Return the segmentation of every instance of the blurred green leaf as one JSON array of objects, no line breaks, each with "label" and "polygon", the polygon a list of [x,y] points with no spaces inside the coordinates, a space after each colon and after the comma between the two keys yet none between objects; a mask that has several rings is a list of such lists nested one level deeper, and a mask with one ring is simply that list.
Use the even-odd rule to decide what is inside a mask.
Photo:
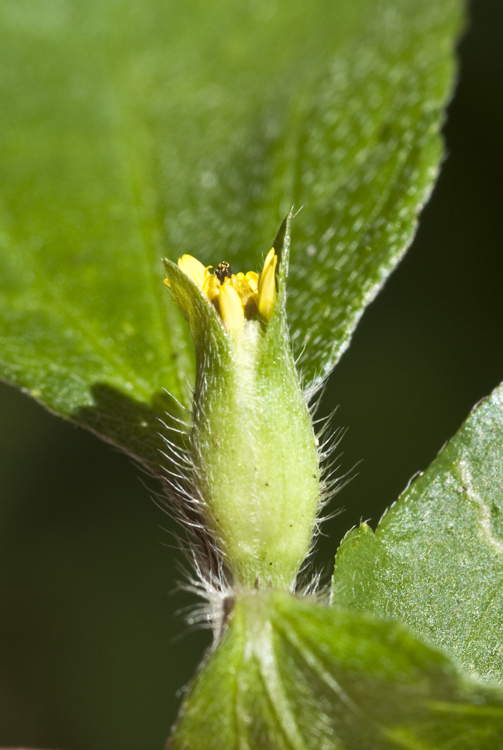
[{"label": "blurred green leaf", "polygon": [[474,410],[464,425],[426,472],[415,480],[383,517],[375,533],[365,524],[347,534],[338,551],[333,584],[333,598],[336,605],[359,610],[368,610],[387,618],[400,618],[431,644],[442,647],[468,674],[500,682],[503,678],[503,385]]},{"label": "blurred green leaf", "polygon": [[173,406],[163,388],[187,404],[185,381],[193,376],[193,352],[187,329],[162,284],[161,256],[189,252],[214,265],[224,258],[241,268],[257,268],[289,206],[304,207],[295,222],[289,309],[294,341],[305,353],[303,373],[307,384],[322,376],[342,354],[357,320],[411,240],[418,210],[430,190],[440,156],[439,126],[452,79],[452,44],[460,22],[460,0],[375,0],[315,0],[255,0],[246,4],[222,0],[191,0],[188,4],[165,0],[4,0],[0,7],[0,99],[2,186],[0,201],[0,373],[57,412],[95,430],[155,468],[158,461],[158,416]]},{"label": "blurred green leaf", "polygon": [[367,614],[340,610],[282,594],[261,593],[249,593],[237,602],[224,640],[208,658],[185,700],[169,750],[241,750],[388,750],[395,748],[410,750],[438,750],[456,747],[465,750],[487,750],[501,747],[503,742],[503,694],[461,679],[445,656],[420,642],[401,625],[384,621]]}]

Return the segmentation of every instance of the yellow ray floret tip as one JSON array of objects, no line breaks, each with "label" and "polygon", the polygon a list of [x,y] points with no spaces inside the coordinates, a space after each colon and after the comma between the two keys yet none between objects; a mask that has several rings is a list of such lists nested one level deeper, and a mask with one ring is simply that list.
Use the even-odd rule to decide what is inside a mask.
[{"label": "yellow ray floret tip", "polygon": [[271,249],[265,259],[263,270],[258,281],[258,293],[259,297],[258,308],[261,315],[269,322],[274,310],[276,299],[276,268],[278,258],[273,247]]},{"label": "yellow ray floret tip", "polygon": [[202,288],[204,293],[207,297],[211,303],[216,303],[218,300],[221,284],[217,277],[213,274],[208,274],[205,280]]},{"label": "yellow ray floret tip", "polygon": [[178,261],[178,267],[197,284],[202,289],[206,278],[208,274],[208,269],[212,267],[209,265],[206,269],[201,262],[194,257],[188,254],[184,254]]},{"label": "yellow ray floret tip", "polygon": [[244,313],[244,309],[242,300],[240,296],[233,286],[230,279],[226,279],[221,286],[219,296],[220,311],[223,322],[230,331],[237,332],[243,328],[245,318]]}]

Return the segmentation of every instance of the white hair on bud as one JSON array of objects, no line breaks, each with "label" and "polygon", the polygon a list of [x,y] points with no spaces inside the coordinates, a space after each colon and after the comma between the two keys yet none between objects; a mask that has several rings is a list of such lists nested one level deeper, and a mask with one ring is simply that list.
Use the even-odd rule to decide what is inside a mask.
[{"label": "white hair on bud", "polygon": [[[219,351],[200,351],[197,388],[199,399],[195,403],[191,389],[192,412],[169,393],[179,415],[167,412],[163,420],[159,420],[164,448],[161,452],[161,477],[163,493],[156,496],[156,504],[179,524],[184,531],[182,539],[174,533],[191,571],[185,570],[182,588],[197,595],[201,602],[189,608],[185,618],[191,627],[207,627],[213,630],[215,644],[220,639],[235,600],[235,584],[230,567],[227,563],[224,543],[210,527],[211,511],[199,488],[203,485],[203,477],[212,472],[192,437],[192,424],[204,416],[197,411],[209,385],[205,373],[211,362],[214,366]],[[315,432],[320,471],[320,486],[317,513],[313,526],[311,543],[292,588],[292,592],[302,596],[315,596],[326,599],[326,590],[320,585],[321,573],[312,571],[312,558],[322,523],[343,511],[337,510],[322,516],[323,511],[352,476],[340,473],[339,455],[335,453],[345,433],[344,428],[332,429],[332,422],[335,412],[314,421],[314,416],[323,397],[326,379],[319,378],[315,387],[303,390]],[[218,524],[211,524],[214,530]]]}]

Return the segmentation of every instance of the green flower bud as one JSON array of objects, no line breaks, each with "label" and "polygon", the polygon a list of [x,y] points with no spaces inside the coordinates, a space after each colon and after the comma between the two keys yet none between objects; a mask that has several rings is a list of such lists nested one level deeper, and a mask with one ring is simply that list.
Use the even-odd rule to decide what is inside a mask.
[{"label": "green flower bud", "polygon": [[289,217],[284,223],[267,258],[260,276],[252,272],[233,275],[227,263],[220,264],[213,274],[193,257],[184,255],[176,265],[166,259],[167,285],[190,327],[196,350],[196,373],[190,442],[193,477],[202,519],[233,578],[234,587],[274,587],[291,589],[310,547],[320,500],[320,471],[317,444],[310,415],[293,362],[286,320],[285,305],[289,244]]}]

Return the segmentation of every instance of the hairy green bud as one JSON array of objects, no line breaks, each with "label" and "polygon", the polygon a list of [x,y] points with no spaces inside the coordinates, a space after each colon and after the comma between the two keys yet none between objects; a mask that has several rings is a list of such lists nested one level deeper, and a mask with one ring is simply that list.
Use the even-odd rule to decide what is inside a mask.
[{"label": "hairy green bud", "polygon": [[234,587],[272,587],[292,589],[303,561],[308,553],[319,506],[320,488],[319,456],[311,418],[293,362],[286,320],[285,306],[289,245],[289,218],[283,225],[259,275],[253,273],[233,275],[227,264],[221,263],[213,275],[191,256],[184,256],[177,265],[165,260],[168,286],[188,323],[195,343],[197,367],[190,440],[193,480],[200,503],[202,517],[232,576]]}]

